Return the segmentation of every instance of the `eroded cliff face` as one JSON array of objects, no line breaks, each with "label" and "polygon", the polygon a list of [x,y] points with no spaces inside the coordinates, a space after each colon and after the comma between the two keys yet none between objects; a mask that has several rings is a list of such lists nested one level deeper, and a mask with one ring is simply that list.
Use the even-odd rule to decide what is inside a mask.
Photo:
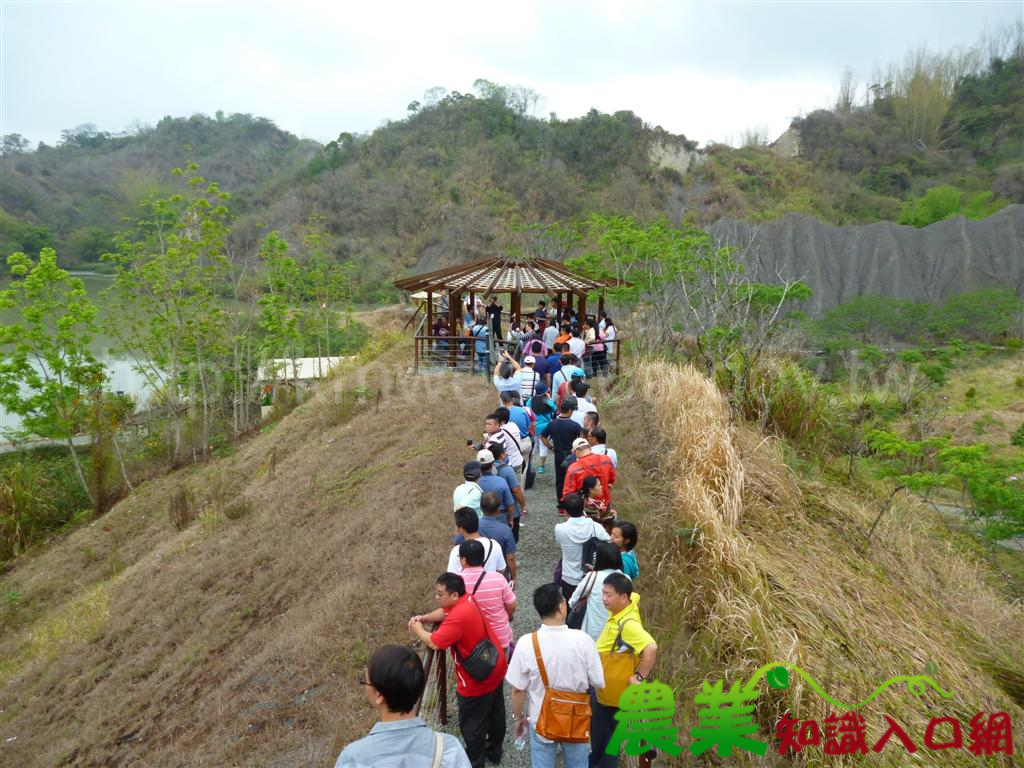
[{"label": "eroded cliff face", "polygon": [[815,315],[838,304],[865,294],[880,294],[917,301],[939,301],[951,294],[987,287],[1009,286],[1024,298],[1024,205],[1011,205],[985,220],[977,221],[959,217],[918,229],[889,222],[855,226],[832,226],[803,215],[792,214],[775,221],[759,224],[723,219],[708,228],[714,236],[725,243],[736,245],[757,280],[776,283],[779,277],[804,280],[814,293],[805,309]]}]

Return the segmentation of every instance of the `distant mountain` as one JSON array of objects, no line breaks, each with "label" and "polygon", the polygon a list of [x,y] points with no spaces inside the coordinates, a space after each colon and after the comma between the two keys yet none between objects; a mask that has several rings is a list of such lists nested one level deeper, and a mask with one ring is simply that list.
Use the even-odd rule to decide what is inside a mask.
[{"label": "distant mountain", "polygon": [[[478,80],[475,95],[435,89],[424,103],[411,103],[408,118],[388,123],[367,136],[344,133],[324,146],[295,137],[266,119],[249,115],[173,117],[131,136],[113,136],[87,126],[65,131],[60,145],[25,152],[19,137],[4,137],[0,171],[0,255],[53,243],[65,265],[88,264],[110,247],[112,233],[137,214],[139,199],[171,191],[170,169],[194,159],[202,174],[233,194],[235,253],[252,252],[271,229],[278,229],[301,255],[302,234],[312,216],[322,215],[336,259],[356,265],[358,299],[369,300],[392,298],[391,281],[400,274],[524,248],[530,225],[570,220],[593,211],[631,214],[643,219],[658,216],[707,226],[721,219],[755,222],[783,221],[771,231],[790,226],[787,214],[804,214],[801,227],[832,231],[824,225],[858,225],[905,219],[920,224],[962,213],[978,219],[1009,203],[1024,203],[1024,56],[979,68],[945,95],[936,134],[940,151],[909,135],[905,117],[911,103],[897,92],[880,87],[866,104],[818,111],[796,121],[783,140],[770,147],[758,136],[738,150],[718,144],[699,150],[694,142],[647,124],[632,112],[599,113],[566,120],[530,116],[536,93]],[[927,190],[942,185],[954,195],[944,208],[932,206]],[[845,240],[851,247],[873,248],[876,241],[858,234]],[[877,250],[858,254],[864,263],[880,257]]]}]

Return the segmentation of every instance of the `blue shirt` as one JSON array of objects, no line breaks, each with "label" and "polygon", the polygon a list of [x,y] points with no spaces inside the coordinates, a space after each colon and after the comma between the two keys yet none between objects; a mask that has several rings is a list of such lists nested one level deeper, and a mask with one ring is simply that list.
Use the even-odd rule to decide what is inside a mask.
[{"label": "blue shirt", "polygon": [[484,354],[489,351],[488,340],[489,331],[486,325],[474,325],[471,329],[471,335],[477,338],[475,345],[475,349],[478,354]]},{"label": "blue shirt", "polygon": [[[483,537],[493,539],[501,545],[503,554],[506,558],[510,555],[514,555],[516,551],[516,543],[511,529],[504,516],[485,516],[480,519],[478,533]],[[459,545],[465,540],[461,533],[454,537],[454,544]]]},{"label": "blue shirt", "polygon": [[[351,743],[344,748],[338,758],[334,768],[392,768],[399,765],[408,768],[428,768],[432,767],[436,746],[435,732],[418,716],[410,719],[390,722],[377,722],[367,736]],[[460,742],[455,736],[443,734],[442,768],[471,768],[471,764]]]},{"label": "blue shirt", "polygon": [[561,366],[560,358],[562,354],[553,354],[548,356],[545,363],[546,373],[552,376],[560,370]]},{"label": "blue shirt", "polygon": [[531,421],[530,416],[526,408],[514,405],[509,407],[510,416],[510,420],[516,424],[519,429],[520,437],[527,437],[530,432]]},{"label": "blue shirt", "polygon": [[[520,487],[520,483],[517,477],[515,470],[504,460],[496,460],[494,465],[497,476],[502,477],[509,485],[510,491]],[[521,506],[513,493],[515,508],[514,518],[519,518],[521,514]]]},{"label": "blue shirt", "polygon": [[622,570],[632,581],[639,577],[639,568],[637,558],[635,551],[620,552],[622,564]]},{"label": "blue shirt", "polygon": [[507,481],[500,476],[491,474],[492,475],[484,475],[477,481],[484,493],[491,492],[498,493],[501,499],[502,506],[507,510],[515,507],[515,501]]}]

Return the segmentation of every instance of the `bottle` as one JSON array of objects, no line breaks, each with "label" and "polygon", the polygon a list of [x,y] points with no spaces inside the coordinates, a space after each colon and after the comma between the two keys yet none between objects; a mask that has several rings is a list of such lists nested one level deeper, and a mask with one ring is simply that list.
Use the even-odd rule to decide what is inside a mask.
[{"label": "bottle", "polygon": [[527,737],[525,734],[515,739],[514,745],[517,751],[523,751],[527,743]]}]

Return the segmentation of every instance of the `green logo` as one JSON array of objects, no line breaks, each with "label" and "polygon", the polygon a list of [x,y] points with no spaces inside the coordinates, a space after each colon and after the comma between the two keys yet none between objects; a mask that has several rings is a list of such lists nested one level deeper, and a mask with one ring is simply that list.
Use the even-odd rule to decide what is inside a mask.
[{"label": "green logo", "polygon": [[627,756],[638,756],[655,747],[672,756],[678,756],[683,749],[675,743],[678,727],[671,724],[671,718],[676,709],[672,690],[664,683],[645,681],[637,685],[629,685],[619,697],[619,709],[614,716],[618,722],[606,750],[608,755],[617,755],[623,742]]},{"label": "green logo", "polygon": [[[762,756],[767,752],[768,744],[748,737],[758,731],[754,718],[754,701],[760,693],[759,684],[764,677],[772,688],[781,689],[789,688],[790,678],[789,670],[779,662],[762,666],[742,687],[739,681],[734,682],[726,692],[721,680],[712,685],[704,680],[701,692],[695,696],[695,703],[706,706],[697,712],[701,723],[690,732],[695,741],[690,747],[691,754],[697,756],[716,746],[717,756],[728,757],[737,748]],[[794,665],[788,665],[798,674],[824,699],[840,709],[851,710],[864,706],[890,686],[905,682],[913,695],[923,696],[928,686],[945,698],[951,698],[953,693],[944,691],[929,675],[903,676],[893,677],[879,685],[867,698],[857,704],[845,704],[833,698],[805,671]],[[926,671],[934,671],[933,664]]]}]

